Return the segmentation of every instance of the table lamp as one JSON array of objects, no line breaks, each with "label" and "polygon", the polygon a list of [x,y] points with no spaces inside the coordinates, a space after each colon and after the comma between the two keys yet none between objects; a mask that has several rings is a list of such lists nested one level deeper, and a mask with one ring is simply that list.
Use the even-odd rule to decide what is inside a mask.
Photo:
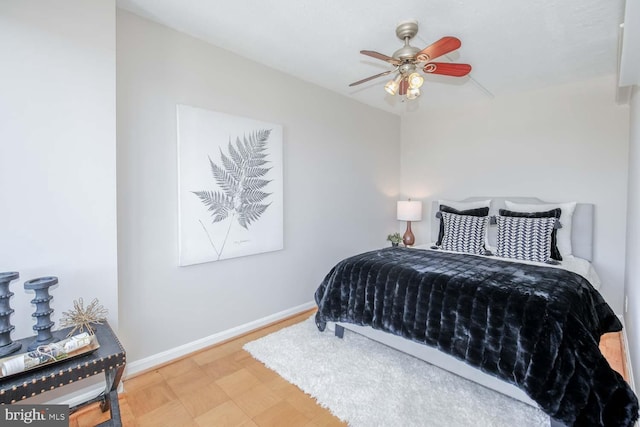
[{"label": "table lamp", "polygon": [[408,201],[397,201],[397,219],[400,220],[407,221],[407,227],[403,237],[403,242],[405,246],[412,246],[415,242],[415,237],[411,229],[411,221],[420,221],[422,214],[422,201],[413,201],[409,199]]}]

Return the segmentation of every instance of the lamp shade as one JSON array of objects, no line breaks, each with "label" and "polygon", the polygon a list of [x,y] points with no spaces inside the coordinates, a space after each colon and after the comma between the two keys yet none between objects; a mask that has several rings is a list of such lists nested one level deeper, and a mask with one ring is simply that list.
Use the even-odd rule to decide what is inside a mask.
[{"label": "lamp shade", "polygon": [[397,219],[405,221],[420,221],[422,216],[422,201],[397,201]]}]

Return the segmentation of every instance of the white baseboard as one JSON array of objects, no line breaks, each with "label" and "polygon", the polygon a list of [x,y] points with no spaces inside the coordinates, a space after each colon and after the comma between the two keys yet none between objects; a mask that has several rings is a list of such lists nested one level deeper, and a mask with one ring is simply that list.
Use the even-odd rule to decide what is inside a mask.
[{"label": "white baseboard", "polygon": [[202,349],[230,339],[254,330],[315,307],[316,303],[313,301],[273,314],[262,318],[191,342],[127,364],[125,369],[124,378],[146,371],[184,356]]}]

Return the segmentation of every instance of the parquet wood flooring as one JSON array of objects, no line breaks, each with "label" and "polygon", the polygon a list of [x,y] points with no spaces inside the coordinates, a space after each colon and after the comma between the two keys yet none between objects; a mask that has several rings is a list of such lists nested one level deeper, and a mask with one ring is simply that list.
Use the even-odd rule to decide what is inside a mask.
[{"label": "parquet wood flooring", "polygon": [[[346,425],[325,409],[319,406],[316,401],[250,356],[241,347],[246,343],[306,319],[312,314],[312,310],[218,345],[203,350],[171,363],[124,381],[125,393],[119,396],[123,427],[224,427],[228,426],[249,427],[329,427]],[[613,367],[626,378],[624,351],[620,332],[604,335],[599,346]],[[94,404],[72,415],[70,427],[92,427],[107,419],[108,415],[101,412],[98,405]]]}]

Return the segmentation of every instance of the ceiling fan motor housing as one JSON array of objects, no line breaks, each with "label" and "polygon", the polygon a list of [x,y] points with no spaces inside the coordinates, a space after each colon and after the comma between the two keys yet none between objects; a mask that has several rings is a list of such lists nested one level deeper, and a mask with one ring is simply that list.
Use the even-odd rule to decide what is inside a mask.
[{"label": "ceiling fan motor housing", "polygon": [[418,32],[418,25],[417,21],[406,21],[398,24],[396,30],[396,34],[398,38],[404,41],[404,46],[393,53],[392,57],[401,61],[408,61],[413,60],[420,51],[420,49],[409,45],[409,40],[413,38]]},{"label": "ceiling fan motor housing", "polygon": [[420,51],[420,49],[407,44],[394,52],[392,56],[394,58],[403,61],[413,60]]}]

